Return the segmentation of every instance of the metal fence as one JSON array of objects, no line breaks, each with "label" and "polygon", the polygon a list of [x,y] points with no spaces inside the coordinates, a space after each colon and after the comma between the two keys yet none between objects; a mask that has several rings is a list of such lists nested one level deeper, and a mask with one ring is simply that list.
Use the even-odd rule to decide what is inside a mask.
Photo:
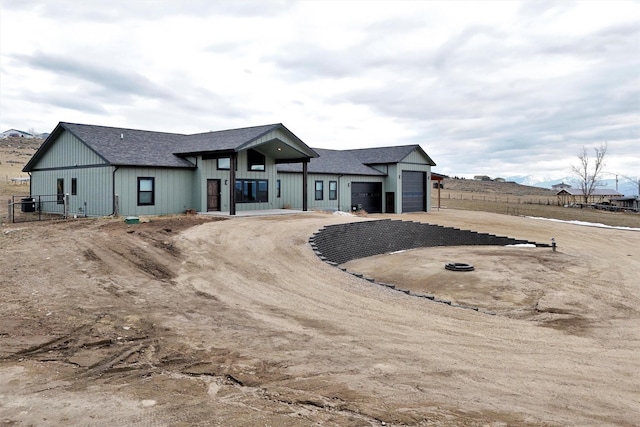
[{"label": "metal fence", "polygon": [[[8,222],[12,223],[36,221],[49,220],[64,219],[69,217],[69,194],[54,195],[14,195],[7,201],[7,218]],[[83,215],[86,216],[86,209]]]}]

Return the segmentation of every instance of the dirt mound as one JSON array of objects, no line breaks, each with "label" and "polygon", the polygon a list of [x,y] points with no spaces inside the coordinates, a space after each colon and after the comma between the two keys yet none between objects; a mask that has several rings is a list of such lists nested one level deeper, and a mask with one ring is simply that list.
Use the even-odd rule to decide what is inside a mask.
[{"label": "dirt mound", "polygon": [[[200,216],[153,217],[149,223],[127,225],[121,220],[94,219],[10,225],[1,229],[0,344],[0,420],[7,425],[333,425],[338,426],[392,425],[634,425],[640,410],[637,399],[640,303],[636,273],[640,268],[640,233],[580,227],[516,217],[450,210],[425,214],[403,215],[403,219],[430,222],[541,242],[554,235],[559,245],[557,254],[504,253],[432,248],[382,256],[372,262],[379,272],[407,282],[412,275],[450,273],[457,278],[416,281],[415,286],[438,283],[440,292],[470,299],[484,297],[499,313],[493,316],[417,298],[365,281],[319,260],[308,243],[309,236],[326,225],[369,219],[316,213],[219,221]],[[477,270],[464,273],[444,272],[442,258],[469,261]],[[438,270],[431,272],[430,262],[438,263]],[[506,269],[516,261],[520,269]]]}]

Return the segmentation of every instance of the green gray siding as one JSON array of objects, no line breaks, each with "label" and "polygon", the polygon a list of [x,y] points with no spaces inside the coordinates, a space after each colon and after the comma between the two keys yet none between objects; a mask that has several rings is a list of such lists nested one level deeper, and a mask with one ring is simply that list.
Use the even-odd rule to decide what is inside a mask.
[{"label": "green gray siding", "polygon": [[[384,192],[384,177],[378,176],[350,175],[316,174],[309,173],[307,179],[308,199],[308,208],[320,210],[338,210],[348,212],[351,210],[351,182],[383,182],[383,194]],[[280,207],[289,207],[293,209],[302,209],[302,174],[282,172],[277,175],[281,181],[282,201]],[[323,181],[324,187],[324,194],[322,200],[315,200],[315,181]],[[329,200],[329,181],[337,181],[337,190],[338,188],[337,200]]]},{"label": "green gray siding", "polygon": [[[120,167],[115,173],[115,193],[119,196],[120,214],[125,216],[134,215],[157,215],[177,213],[181,213],[193,207],[193,198],[191,188],[193,180],[193,171],[189,169]],[[154,204],[149,206],[138,206],[138,177],[154,177]]]},{"label": "green gray siding", "polygon": [[[69,214],[81,216],[104,216],[112,213],[112,167],[108,166],[89,168],[75,168],[39,171],[32,172],[31,195],[42,202],[41,207],[43,212],[63,214],[63,206],[56,203],[57,179],[64,179],[64,192],[69,194]],[[74,177],[77,181],[77,195],[71,194],[71,184]]]},{"label": "green gray siding", "polygon": [[68,131],[64,131],[46,152],[34,167],[34,170],[51,169],[49,168],[59,169],[65,167],[69,167],[93,165],[106,165],[106,162],[101,158],[92,150]]}]

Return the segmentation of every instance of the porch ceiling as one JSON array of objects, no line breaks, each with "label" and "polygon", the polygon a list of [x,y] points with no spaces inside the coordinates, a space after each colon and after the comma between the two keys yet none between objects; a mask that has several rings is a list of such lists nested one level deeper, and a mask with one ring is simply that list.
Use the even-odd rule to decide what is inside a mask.
[{"label": "porch ceiling", "polygon": [[309,153],[305,152],[298,149],[277,138],[263,143],[252,148],[260,152],[266,156],[278,160],[293,160],[305,157],[317,157]]}]

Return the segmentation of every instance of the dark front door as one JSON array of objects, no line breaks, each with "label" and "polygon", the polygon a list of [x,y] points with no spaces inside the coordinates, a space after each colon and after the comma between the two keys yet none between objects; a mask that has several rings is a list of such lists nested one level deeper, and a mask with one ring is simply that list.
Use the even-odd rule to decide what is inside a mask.
[{"label": "dark front door", "polygon": [[207,211],[220,211],[220,179],[207,179]]},{"label": "dark front door", "polygon": [[393,192],[386,192],[385,195],[386,204],[386,208],[385,212],[388,213],[395,213],[395,193]]}]

